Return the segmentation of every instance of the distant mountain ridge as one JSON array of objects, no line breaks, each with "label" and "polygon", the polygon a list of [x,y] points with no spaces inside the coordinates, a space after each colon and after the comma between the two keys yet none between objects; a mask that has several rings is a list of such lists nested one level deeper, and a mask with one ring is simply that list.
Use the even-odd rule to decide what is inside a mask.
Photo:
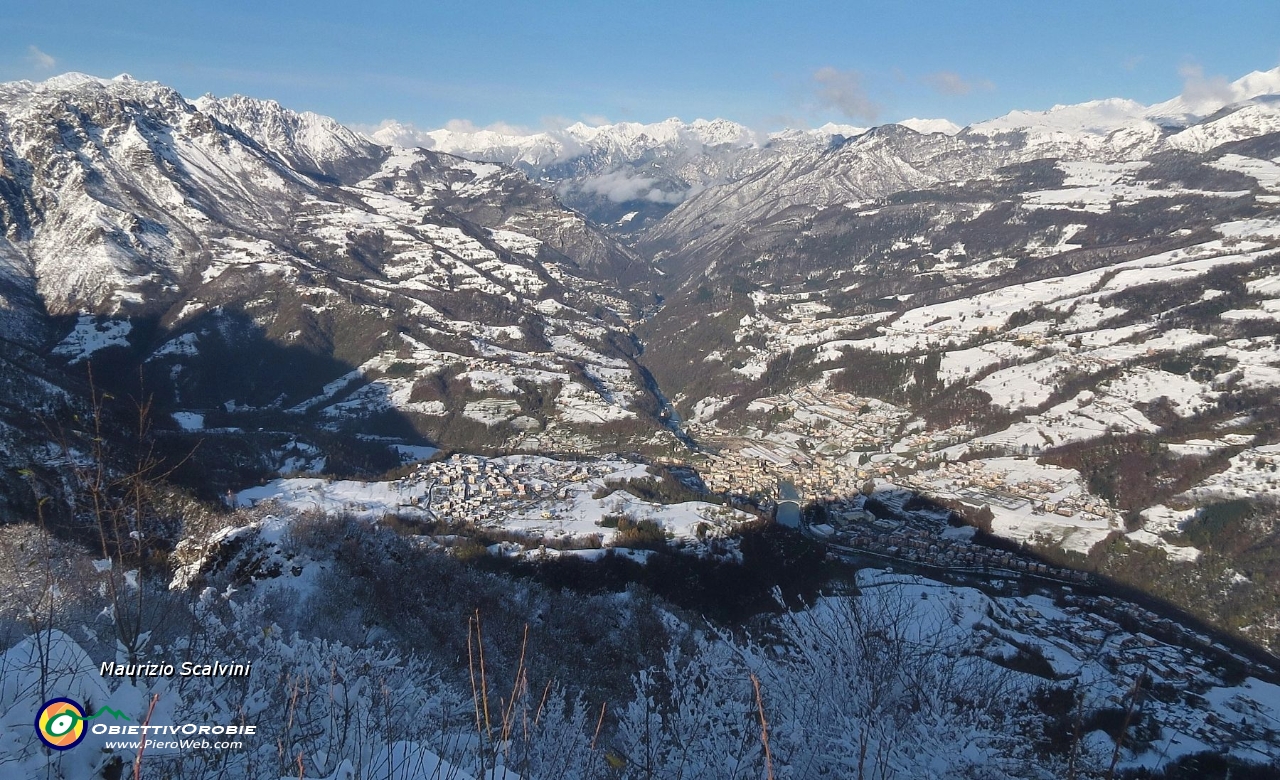
[{"label": "distant mountain ridge", "polygon": [[[1226,103],[1205,99],[1188,102],[1180,98],[1150,107],[1123,99],[1100,100],[1036,112],[1015,111],[993,120],[976,123],[950,135],[917,133],[901,125],[884,125],[826,148],[777,157],[752,174],[689,197],[643,236],[647,251],[699,257],[699,262],[715,261],[747,225],[797,207],[820,208],[878,198],[914,188],[990,175],[1003,166],[1040,159],[1089,160],[1108,162],[1138,161],[1163,151],[1202,151],[1228,142],[1265,135],[1280,128],[1280,100],[1256,90],[1280,90],[1280,68],[1242,77],[1221,93]],[[1186,112],[1193,108],[1206,113],[1199,119]]]},{"label": "distant mountain ridge", "polygon": [[[685,121],[673,117],[653,124],[625,122],[592,126],[579,122],[557,130],[529,131],[507,126],[480,128],[464,125],[425,131],[391,120],[366,136],[382,145],[427,148],[472,159],[515,165],[534,180],[554,187],[566,203],[620,234],[635,235],[662,218],[681,203],[708,188],[740,180],[776,163],[785,163],[869,131],[865,127],[831,124],[814,129],[791,129],[764,134],[727,119]],[[992,137],[1014,132],[1025,135],[1027,154],[1046,156],[1107,154],[1131,159],[1150,151],[1171,128],[1182,128],[1228,106],[1280,91],[1280,68],[1246,75],[1234,82],[1207,86],[1195,93],[1150,106],[1122,98],[1096,100],[1039,111],[1017,111],[963,128],[945,119],[905,119],[895,124],[924,135],[935,134]]]},{"label": "distant mountain ridge", "polygon": [[525,133],[512,129],[444,128],[425,132],[393,122],[367,135],[370,139],[385,145],[418,146],[478,160],[510,164],[524,171],[531,179],[553,187],[564,201],[601,224],[623,233],[633,233],[654,222],[694,192],[745,176],[777,155],[818,147],[836,138],[861,133],[865,128],[829,125],[816,131],[791,131],[771,136],[759,134],[740,124],[722,119],[686,122],[673,118],[650,124],[630,122],[592,126],[579,122],[560,130]]}]

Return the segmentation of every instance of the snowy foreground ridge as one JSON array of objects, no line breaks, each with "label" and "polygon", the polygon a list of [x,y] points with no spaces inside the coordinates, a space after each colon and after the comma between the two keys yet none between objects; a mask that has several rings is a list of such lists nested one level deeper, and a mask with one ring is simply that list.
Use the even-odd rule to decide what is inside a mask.
[{"label": "snowy foreground ridge", "polygon": [[[287,581],[235,594],[207,590],[189,606],[201,630],[146,649],[146,658],[159,662],[222,648],[254,663],[248,679],[166,678],[103,680],[95,657],[67,633],[55,630],[21,639],[0,657],[5,673],[0,698],[5,713],[0,742],[11,775],[90,780],[114,762],[130,767],[137,751],[108,745],[108,735],[89,734],[79,747],[61,753],[41,750],[30,721],[41,700],[61,696],[119,710],[134,723],[142,722],[154,699],[149,724],[234,723],[257,727],[238,747],[214,751],[169,749],[157,738],[144,755],[145,776],[220,777],[429,778],[588,778],[612,766],[621,778],[683,772],[698,777],[758,778],[765,765],[756,712],[762,705],[769,723],[770,763],[777,777],[856,776],[862,771],[889,778],[1061,778],[1067,766],[1037,755],[1030,739],[1042,717],[1029,704],[1043,690],[1072,690],[1090,709],[1122,703],[1141,664],[1111,662],[1136,646],[1166,659],[1145,665],[1157,684],[1144,712],[1163,727],[1122,750],[1121,767],[1156,766],[1205,748],[1229,731],[1232,754],[1254,759],[1276,758],[1273,726],[1280,715],[1280,687],[1251,678],[1227,684],[1177,649],[1040,596],[1004,597],[901,575],[866,572],[859,576],[860,598],[826,598],[809,610],[782,615],[774,624],[782,639],[740,639],[694,632],[657,667],[636,674],[627,693],[606,703],[617,723],[603,736],[595,732],[595,702],[580,701],[558,680],[539,706],[545,680],[528,680],[534,698],[517,691],[516,712],[533,720],[492,743],[483,726],[477,735],[473,696],[456,674],[372,643],[360,649],[284,633],[266,617],[264,595]],[[1112,739],[1100,730],[1085,733],[1070,757],[1084,778],[1107,769],[1115,747]],[[994,663],[1030,651],[1043,655],[1059,683]],[[1077,639],[1074,646],[1044,634],[1047,625]],[[1163,695],[1166,684],[1195,695]],[[751,676],[760,682],[761,698],[756,701]]]}]

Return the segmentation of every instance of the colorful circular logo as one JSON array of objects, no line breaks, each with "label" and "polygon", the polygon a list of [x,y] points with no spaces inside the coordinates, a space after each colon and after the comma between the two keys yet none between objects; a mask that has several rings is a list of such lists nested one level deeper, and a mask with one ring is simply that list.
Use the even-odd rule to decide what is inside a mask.
[{"label": "colorful circular logo", "polygon": [[85,736],[85,713],[80,704],[70,698],[55,698],[45,702],[37,714],[35,724],[37,734],[44,744],[55,750],[67,750],[77,745]]}]

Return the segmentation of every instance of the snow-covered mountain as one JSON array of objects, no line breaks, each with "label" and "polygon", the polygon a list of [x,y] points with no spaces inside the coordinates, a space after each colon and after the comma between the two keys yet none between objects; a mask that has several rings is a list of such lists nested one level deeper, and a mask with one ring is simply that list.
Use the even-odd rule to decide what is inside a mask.
[{"label": "snow-covered mountain", "polygon": [[[657,407],[637,366],[625,320],[644,304],[648,266],[513,168],[426,151],[378,147],[331,120],[248,98],[189,100],[165,85],[71,74],[40,83],[0,84],[0,290],[5,306],[6,343],[22,349],[28,362],[67,366],[71,375],[83,376],[83,361],[109,354],[142,370],[149,388],[183,427],[236,427],[236,414],[274,415],[283,429],[307,419],[333,431],[367,434],[390,414],[439,445],[464,434],[470,443],[529,440],[529,447],[589,448],[593,428],[615,442],[622,426],[642,432]],[[0,430],[3,436],[34,422],[20,413]],[[101,383],[139,376],[119,365]]]},{"label": "snow-covered mountain", "polygon": [[206,94],[191,103],[200,112],[242,132],[296,171],[322,174],[338,180],[357,179],[372,172],[386,153],[383,149],[329,118],[309,112],[292,112],[274,101],[265,101],[238,95],[220,99]]},{"label": "snow-covered mountain", "polygon": [[[964,129],[959,125],[944,118],[927,119],[915,118],[909,118],[895,123],[922,134],[942,133],[948,135],[953,135]],[[857,135],[857,132],[843,132],[847,136]]]},{"label": "snow-covered mountain", "polygon": [[[784,166],[773,180],[795,178],[797,161],[824,153],[831,144],[863,135],[868,128],[830,124],[811,130],[786,130],[765,135],[724,119],[684,122],[674,118],[652,124],[622,123],[593,126],[577,123],[560,130],[532,132],[505,126],[482,129],[464,125],[426,131],[390,121],[369,136],[384,145],[419,146],[478,160],[507,163],[521,168],[535,180],[555,187],[566,203],[621,234],[638,235],[683,202],[709,188],[741,181],[779,165]],[[923,134],[963,135],[969,140],[999,147],[989,158],[995,165],[1040,157],[1138,159],[1156,150],[1171,131],[1181,130],[1229,107],[1236,109],[1280,90],[1279,69],[1246,75],[1233,82],[1192,84],[1185,95],[1151,106],[1120,98],[1096,100],[1039,111],[1017,111],[963,128],[945,119],[905,119],[896,124]],[[1233,121],[1248,124],[1236,132],[1251,133],[1270,120],[1270,109],[1261,106],[1258,119],[1242,114]],[[874,181],[850,181],[849,196],[894,186],[892,177],[879,184]],[[973,173],[972,164],[953,172],[945,167],[921,173],[941,179]],[[841,165],[843,171],[858,170],[858,165]]]},{"label": "snow-covered mountain", "polygon": [[[883,126],[694,195],[641,235],[637,250],[658,259],[666,279],[663,308],[638,327],[648,366],[695,438],[718,450],[710,485],[765,496],[777,480],[800,480],[819,495],[853,495],[867,479],[883,480],[990,513],[993,532],[1078,563],[1088,559],[1142,587],[1155,587],[1214,620],[1229,612],[1246,633],[1275,648],[1280,642],[1267,608],[1246,607],[1246,619],[1219,597],[1273,600],[1280,592],[1245,580],[1276,568],[1276,556],[1245,563],[1246,538],[1274,550],[1280,485],[1274,473],[1280,388],[1280,136],[1274,95],[1250,92],[1272,88],[1267,73],[1236,81],[1227,103],[1197,102],[1205,113],[1173,126],[1166,110],[1118,100],[1013,114],[951,134],[923,135],[901,126]],[[1215,574],[1203,544],[1222,550],[1222,536],[1195,531],[1235,500],[1247,506],[1229,534],[1242,542],[1227,558],[1250,575]],[[1162,560],[1139,576],[1140,561]]]},{"label": "snow-covered mountain", "polygon": [[1211,115],[1229,106],[1243,103],[1258,97],[1280,94],[1280,67],[1265,71],[1254,71],[1234,81],[1205,79],[1198,73],[1189,73],[1191,77],[1183,94],[1170,100],[1151,106],[1144,114],[1148,119],[1177,126],[1184,126]]},{"label": "snow-covered mountain", "polygon": [[[756,145],[756,135],[742,125],[722,119],[710,121],[700,119],[687,124],[676,117],[661,122],[646,124],[631,122],[592,126],[579,122],[560,130],[526,134],[485,129],[479,130],[445,128],[422,133],[411,133],[407,140],[415,140],[435,150],[465,156],[472,154],[505,158],[496,161],[540,167],[569,159],[589,150],[625,159],[638,157],[659,148],[746,146]],[[405,128],[392,126],[373,133],[372,138],[386,143],[400,141]]]},{"label": "snow-covered mountain", "polygon": [[953,132],[943,125],[937,133],[904,132],[905,123],[877,128],[833,146],[784,155],[749,175],[693,195],[642,237],[652,251],[679,251],[713,260],[721,249],[734,243],[745,226],[794,209],[821,209],[944,182],[962,182],[991,175],[1000,167],[1039,159],[1086,160],[1111,163],[1139,161],[1168,150],[1203,152],[1227,142],[1266,135],[1280,127],[1280,100],[1268,92],[1280,90],[1279,69],[1253,73],[1223,87],[1217,98],[1177,99],[1149,107],[1127,99],[1111,99],[1056,106],[1046,111],[1018,111]]},{"label": "snow-covered mountain", "polygon": [[1189,83],[1183,94],[1167,101],[1148,106],[1129,99],[1113,98],[1068,105],[1057,105],[1045,111],[1015,111],[994,119],[973,124],[967,128],[971,133],[989,136],[999,132],[1024,131],[1033,134],[1050,134],[1054,133],[1104,135],[1145,122],[1151,122],[1163,127],[1180,128],[1188,126],[1231,106],[1238,106],[1256,98],[1280,93],[1280,67],[1267,71],[1255,71],[1229,83]]},{"label": "snow-covered mountain", "polygon": [[[562,129],[533,132],[505,126],[482,129],[463,124],[426,132],[390,121],[369,135],[384,145],[419,146],[478,160],[507,163],[521,168],[535,180],[554,186],[566,202],[601,224],[625,234],[637,235],[685,200],[711,187],[742,180],[771,167],[824,151],[831,143],[861,135],[867,128],[829,124],[813,130],[787,130],[770,134],[754,133],[742,125],[722,119],[685,122],[674,118],[652,124],[622,123],[593,126],[577,123]],[[1151,106],[1119,98],[1056,106],[1044,111],[1017,111],[963,128],[968,139],[1008,144],[1015,134],[1017,150],[1003,156],[1003,162],[1041,157],[1136,159],[1155,150],[1170,129],[1181,129],[1219,111],[1280,90],[1280,69],[1252,73],[1232,83],[1206,83],[1190,89],[1186,95]],[[954,137],[963,129],[946,119],[909,119],[896,123],[924,135],[939,133]],[[852,189],[866,190],[868,183],[858,183]]]}]

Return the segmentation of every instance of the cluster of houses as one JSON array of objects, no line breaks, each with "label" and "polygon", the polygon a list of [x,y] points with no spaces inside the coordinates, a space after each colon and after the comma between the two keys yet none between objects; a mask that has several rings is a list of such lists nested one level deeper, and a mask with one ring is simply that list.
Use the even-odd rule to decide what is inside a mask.
[{"label": "cluster of houses", "polygon": [[438,519],[450,521],[483,521],[514,507],[516,502],[546,499],[564,499],[569,497],[569,485],[604,476],[616,468],[616,463],[608,465],[600,461],[568,462],[531,458],[493,460],[471,455],[455,455],[448,459],[422,465],[409,477],[401,482],[412,481],[422,485],[421,493],[411,499],[411,505],[428,511]]},{"label": "cluster of houses", "polygon": [[893,446],[893,450],[912,454],[912,458],[919,464],[941,462],[942,458],[940,451],[955,444],[970,440],[974,434],[974,430],[971,426],[963,424],[944,429],[922,430],[908,434],[898,439]]},{"label": "cluster of houses", "polygon": [[940,459],[939,451],[971,437],[972,431],[967,425],[928,431],[920,421],[912,424],[910,411],[878,400],[840,393],[814,384],[781,395],[756,399],[748,410],[786,416],[767,435],[747,439],[727,435],[710,421],[692,425],[703,439],[713,442],[720,449],[697,468],[710,491],[766,500],[780,480],[792,482],[810,494],[837,497],[854,494],[868,478],[896,478]]},{"label": "cluster of houses", "polygon": [[888,451],[901,427],[911,416],[910,411],[875,399],[863,398],[827,389],[819,385],[807,385],[785,394],[756,399],[747,407],[750,411],[787,416],[776,423],[775,432],[798,434],[813,442],[815,451],[829,440],[839,442],[845,450]]},{"label": "cluster of houses", "polygon": [[822,459],[817,459],[783,448],[771,448],[765,445],[758,445],[736,450],[727,450],[709,456],[698,468],[699,473],[710,492],[755,497],[769,497],[780,480],[811,487],[815,481],[832,482],[838,480],[849,471],[848,467]]}]

